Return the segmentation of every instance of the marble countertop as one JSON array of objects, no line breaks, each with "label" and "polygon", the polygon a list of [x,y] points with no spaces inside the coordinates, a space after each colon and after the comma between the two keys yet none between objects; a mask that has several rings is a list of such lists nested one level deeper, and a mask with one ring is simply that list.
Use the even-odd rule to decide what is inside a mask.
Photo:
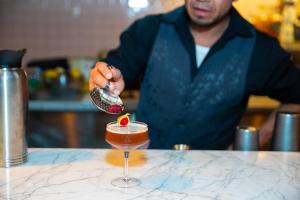
[{"label": "marble countertop", "polygon": [[114,187],[110,182],[115,177],[122,176],[123,154],[117,150],[99,149],[29,149],[29,158],[27,163],[16,167],[6,168],[0,168],[0,199],[27,200],[90,200],[94,199],[109,200],[115,199],[120,200],[208,200],[240,200],[245,199],[258,200],[262,199],[271,200],[283,199],[292,200],[298,200],[300,196],[300,153],[268,152],[208,151],[191,151],[185,152],[161,150],[147,150],[130,152],[129,175],[139,178],[143,182],[139,186],[127,189]]}]

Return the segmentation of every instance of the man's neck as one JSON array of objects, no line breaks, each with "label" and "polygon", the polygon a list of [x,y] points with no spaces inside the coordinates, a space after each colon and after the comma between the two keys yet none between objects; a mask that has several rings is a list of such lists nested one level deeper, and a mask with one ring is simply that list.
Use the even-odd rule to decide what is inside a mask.
[{"label": "man's neck", "polygon": [[230,18],[229,16],[224,19],[216,24],[212,25],[213,26],[205,27],[203,26],[201,27],[191,23],[190,26],[190,28],[191,32],[196,44],[203,46],[210,47],[212,47],[223,34],[229,25]]}]

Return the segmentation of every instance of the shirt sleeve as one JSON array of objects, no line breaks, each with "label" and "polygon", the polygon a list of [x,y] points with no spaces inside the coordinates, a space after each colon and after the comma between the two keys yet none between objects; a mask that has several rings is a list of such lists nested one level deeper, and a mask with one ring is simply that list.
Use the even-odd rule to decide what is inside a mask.
[{"label": "shirt sleeve", "polygon": [[118,47],[110,51],[104,61],[111,65],[117,67],[121,72],[124,78],[126,88],[127,88],[133,85],[142,77],[147,64],[149,55],[151,51],[155,37],[159,24],[159,20],[158,16],[152,15],[136,21],[127,29],[121,34],[120,39],[120,43]]},{"label": "shirt sleeve", "polygon": [[276,41],[271,49],[270,56],[270,60],[269,65],[275,67],[272,67],[264,86],[264,90],[267,95],[284,103],[295,103],[300,104],[300,69],[296,67],[290,58],[291,58],[290,54],[281,48]]},{"label": "shirt sleeve", "polygon": [[281,48],[277,40],[273,38],[271,38],[265,34],[260,32],[257,32],[256,42],[249,68],[247,77],[246,88],[246,95],[266,95],[270,97],[278,100],[283,103],[293,103],[300,104],[300,69],[295,66],[291,59],[291,55],[282,48]]}]

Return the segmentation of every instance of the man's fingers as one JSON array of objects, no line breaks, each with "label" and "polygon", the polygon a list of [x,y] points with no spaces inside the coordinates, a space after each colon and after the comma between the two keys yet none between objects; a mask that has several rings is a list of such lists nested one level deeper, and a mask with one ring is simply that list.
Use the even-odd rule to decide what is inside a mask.
[{"label": "man's fingers", "polygon": [[114,67],[111,68],[112,76],[113,80],[116,81],[120,80],[121,77],[122,79],[122,75],[120,71],[120,70]]},{"label": "man's fingers", "polygon": [[108,84],[108,80],[100,73],[98,71],[95,67],[94,69],[92,69],[90,73],[89,86],[89,90],[92,90],[94,87],[98,87],[103,88]]},{"label": "man's fingers", "polygon": [[90,92],[94,87],[98,87],[103,88],[109,85],[109,89],[113,94],[118,95],[123,91],[125,86],[123,78],[121,73],[120,70],[103,62],[97,62],[95,66],[90,72],[89,87]]},{"label": "man's fingers", "polygon": [[106,63],[102,62],[97,62],[95,66],[95,67],[99,73],[100,72],[106,79],[110,79],[114,76],[113,75],[110,68]]}]

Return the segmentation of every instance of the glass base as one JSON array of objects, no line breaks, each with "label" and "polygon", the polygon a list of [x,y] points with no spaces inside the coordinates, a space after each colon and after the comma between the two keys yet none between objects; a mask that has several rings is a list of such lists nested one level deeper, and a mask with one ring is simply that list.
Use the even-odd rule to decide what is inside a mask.
[{"label": "glass base", "polygon": [[124,188],[128,188],[137,186],[141,183],[139,179],[134,178],[130,178],[126,179],[123,177],[118,177],[120,178],[113,179],[111,182],[111,184],[117,187]]}]

